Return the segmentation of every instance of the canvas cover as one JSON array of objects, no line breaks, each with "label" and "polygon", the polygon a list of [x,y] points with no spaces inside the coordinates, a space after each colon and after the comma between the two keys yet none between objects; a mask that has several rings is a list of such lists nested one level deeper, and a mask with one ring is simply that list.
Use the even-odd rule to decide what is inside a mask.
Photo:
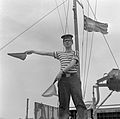
[{"label": "canvas cover", "polygon": [[113,69],[108,73],[108,77],[109,77],[107,81],[108,88],[111,90],[119,92],[120,90],[120,70],[118,69]]}]

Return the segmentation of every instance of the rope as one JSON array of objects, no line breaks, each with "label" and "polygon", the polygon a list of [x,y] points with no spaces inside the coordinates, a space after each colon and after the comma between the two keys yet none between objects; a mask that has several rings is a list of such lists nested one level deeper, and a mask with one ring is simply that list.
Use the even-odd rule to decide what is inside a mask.
[{"label": "rope", "polygon": [[55,0],[55,2],[56,4],[59,17],[62,30],[63,34],[64,32],[63,23],[62,22],[59,9],[58,8],[57,0]]},{"label": "rope", "polygon": [[[85,57],[85,62],[84,71],[83,84],[83,92],[84,90],[83,96],[85,99],[85,91],[86,87],[85,89],[86,84],[85,73],[86,75],[86,70],[87,60],[87,56],[88,44],[88,33],[87,31],[86,44]],[[88,7],[88,17],[89,15],[89,5]]]},{"label": "rope", "polygon": [[[87,72],[86,79],[84,79],[85,83],[84,86],[83,90],[84,88],[84,92],[83,95],[84,93],[84,97],[85,99],[86,89],[87,85],[88,75],[90,67],[90,63],[91,59],[92,48],[93,40],[94,33],[93,31],[92,38],[92,42],[90,51],[90,55],[89,59]],[[108,47],[113,58],[115,63],[119,70],[119,67],[116,60],[110,47],[105,36],[104,37],[104,33],[103,36]],[[95,11],[95,15],[92,9],[88,0],[87,1],[90,8],[93,13],[95,19],[97,20],[96,17],[96,12],[97,4],[97,0],[96,0]],[[86,67],[86,60],[85,62],[85,67],[84,71],[85,74]],[[85,75],[84,73],[84,77],[85,77]],[[87,47],[87,46],[86,45],[86,47]],[[87,49],[86,48],[86,50],[87,50]],[[87,57],[86,56],[86,58],[87,58]]]},{"label": "rope", "polygon": [[[68,19],[69,7],[69,0],[68,2],[67,13],[66,18],[66,22],[65,29],[65,33],[66,35],[66,31],[68,26]],[[68,27],[68,31],[69,33],[69,29]]]},{"label": "rope", "polygon": [[113,58],[118,69],[120,69],[118,64],[114,56],[109,44],[104,34],[103,36],[108,47]]},{"label": "rope", "polygon": [[[65,18],[67,17],[66,12],[66,7],[64,3],[63,6],[64,10]],[[63,1],[64,1],[65,0],[63,0]],[[64,33],[65,35],[65,32]]]},{"label": "rope", "polygon": [[[85,87],[84,92],[84,97],[85,99],[87,85],[88,80],[88,76],[90,67],[91,58],[92,52],[93,43],[94,31],[92,34],[92,39],[91,43],[90,54],[89,59],[87,72],[85,81],[85,85],[84,89]],[[95,7],[95,15],[96,17],[97,5],[97,0],[96,0]],[[88,5],[89,5],[89,4],[88,3]],[[86,45],[86,47],[87,47],[87,46]],[[87,58],[87,57],[86,56],[86,58]]]},{"label": "rope", "polygon": [[[83,36],[81,44],[82,45],[81,54],[81,73],[79,74],[83,74],[83,62],[84,64],[83,60],[83,56],[84,44],[84,24],[83,26],[83,31],[82,35],[83,33],[82,37]],[[83,25],[84,23],[84,8],[82,4],[82,1],[81,3],[77,0],[78,3],[82,9],[83,14],[82,12],[83,16]],[[84,82],[83,81],[83,86],[84,86]],[[82,76],[81,75],[81,77],[82,77]],[[83,88],[84,88],[84,87],[83,87]]]},{"label": "rope", "polygon": [[54,11],[64,3],[68,0],[65,0],[65,1],[55,8],[46,14],[41,18],[29,27],[25,30],[15,37],[10,41],[0,48],[0,52],[1,51],[11,43],[14,41],[23,34],[37,24],[51,13]]},{"label": "rope", "polygon": [[[102,34],[105,41],[109,49],[115,63],[119,70],[119,66],[115,58],[115,56],[114,56],[109,44],[104,34]],[[93,14],[96,21],[97,21],[97,19],[94,13],[88,0],[86,0]]]},{"label": "rope", "polygon": [[84,97],[85,99],[86,90],[88,78],[89,71],[90,67],[91,57],[92,53],[93,41],[93,36],[95,35],[92,35],[92,38],[90,50],[90,54],[88,64],[87,72],[85,81],[84,92]]}]

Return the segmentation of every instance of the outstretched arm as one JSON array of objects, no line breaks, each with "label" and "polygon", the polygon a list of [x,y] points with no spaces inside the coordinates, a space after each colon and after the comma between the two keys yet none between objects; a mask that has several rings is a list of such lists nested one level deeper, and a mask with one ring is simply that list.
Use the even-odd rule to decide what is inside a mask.
[{"label": "outstretched arm", "polygon": [[27,53],[25,54],[29,55],[34,53],[35,54],[41,55],[50,56],[54,57],[54,52],[50,52],[40,51],[29,50],[25,52]]}]

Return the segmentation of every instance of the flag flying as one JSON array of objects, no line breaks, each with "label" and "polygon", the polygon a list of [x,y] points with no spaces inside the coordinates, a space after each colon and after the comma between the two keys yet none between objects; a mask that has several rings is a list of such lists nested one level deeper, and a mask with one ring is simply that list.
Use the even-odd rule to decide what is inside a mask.
[{"label": "flag flying", "polygon": [[54,96],[52,95],[59,96],[57,95],[57,91],[55,85],[55,84],[53,84],[41,95],[44,97],[49,97]]},{"label": "flag flying", "polygon": [[89,32],[95,31],[96,32],[101,32],[103,34],[107,34],[108,32],[107,33],[108,24],[106,23],[102,23],[94,20],[84,15],[84,30],[88,31]]}]

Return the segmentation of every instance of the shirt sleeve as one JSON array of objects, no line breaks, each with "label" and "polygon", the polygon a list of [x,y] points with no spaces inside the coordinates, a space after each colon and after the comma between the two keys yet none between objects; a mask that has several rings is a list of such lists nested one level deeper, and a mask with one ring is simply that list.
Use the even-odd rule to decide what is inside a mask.
[{"label": "shirt sleeve", "polygon": [[76,60],[77,61],[76,64],[79,63],[79,58],[77,53],[75,51],[74,53],[73,60]]},{"label": "shirt sleeve", "polygon": [[58,52],[56,50],[54,53],[53,51],[54,57],[55,59],[59,59]]}]

